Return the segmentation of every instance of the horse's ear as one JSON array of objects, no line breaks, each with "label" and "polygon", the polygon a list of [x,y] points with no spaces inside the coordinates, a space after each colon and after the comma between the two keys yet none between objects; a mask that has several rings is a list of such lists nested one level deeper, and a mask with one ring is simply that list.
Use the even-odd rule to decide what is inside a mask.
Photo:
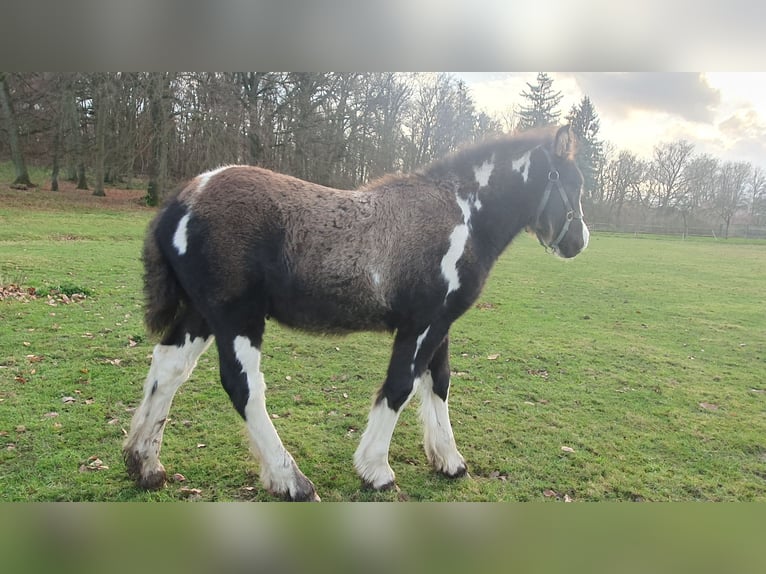
[{"label": "horse's ear", "polygon": [[566,125],[559,129],[556,134],[553,147],[555,155],[564,159],[573,159],[576,151],[576,136],[570,125]]}]

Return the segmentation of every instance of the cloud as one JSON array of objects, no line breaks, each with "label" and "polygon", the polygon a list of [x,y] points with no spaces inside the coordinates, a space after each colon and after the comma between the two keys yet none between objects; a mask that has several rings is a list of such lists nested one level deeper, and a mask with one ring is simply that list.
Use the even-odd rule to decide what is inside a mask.
[{"label": "cloud", "polygon": [[650,73],[577,73],[573,75],[582,91],[592,99],[598,109],[604,110],[619,116],[629,116],[633,110],[667,113],[689,121],[701,123],[712,123],[715,118],[715,111],[721,100],[720,92],[709,85],[703,75],[696,73],[677,73],[654,72]]},{"label": "cloud", "polygon": [[739,110],[718,124],[719,130],[728,137],[735,140],[744,139],[756,139],[766,137],[766,123],[752,107],[747,109]]},{"label": "cloud", "polygon": [[723,144],[726,149],[724,155],[736,161],[749,161],[755,165],[763,166],[766,159],[766,120],[758,114],[756,110],[748,107],[737,111],[719,123],[718,130],[725,139]]}]

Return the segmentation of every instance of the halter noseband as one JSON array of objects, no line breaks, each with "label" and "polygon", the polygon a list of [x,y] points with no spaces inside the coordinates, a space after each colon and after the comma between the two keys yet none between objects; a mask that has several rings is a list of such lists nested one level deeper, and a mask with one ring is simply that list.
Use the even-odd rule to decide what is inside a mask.
[{"label": "halter noseband", "polygon": [[549,248],[555,252],[559,248],[557,247],[568,231],[572,220],[575,219],[582,221],[584,214],[575,212],[568,198],[560,181],[560,173],[554,168],[552,159],[549,153],[544,147],[540,147],[548,160],[549,166],[548,181],[543,196],[542,200],[538,207],[536,215],[535,228],[539,225],[540,216],[544,212],[550,198],[553,187],[557,188],[567,211],[565,223],[554,241],[549,244],[544,244],[538,233],[538,241],[547,249]]}]

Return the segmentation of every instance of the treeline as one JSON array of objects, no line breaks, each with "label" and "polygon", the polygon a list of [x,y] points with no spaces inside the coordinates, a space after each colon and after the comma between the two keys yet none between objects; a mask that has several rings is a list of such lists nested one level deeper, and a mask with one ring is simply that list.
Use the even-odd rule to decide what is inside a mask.
[{"label": "treeline", "polygon": [[720,229],[723,236],[728,237],[731,225],[736,219],[740,224],[763,226],[766,222],[766,174],[762,167],[747,162],[723,161],[705,153],[696,153],[693,144],[683,140],[656,144],[651,159],[641,159],[632,151],[609,148],[602,156],[597,171],[597,184],[592,191],[591,200],[598,218],[615,226],[644,221],[660,224],[677,223],[685,235],[692,226]]},{"label": "treeline", "polygon": [[[149,177],[149,199],[156,202],[176,182],[222,164],[243,163],[258,165],[330,186],[351,188],[377,176],[397,170],[409,171],[464,144],[503,130],[501,124],[484,113],[478,112],[465,84],[449,74],[350,73],[280,73],[258,72],[212,73],[171,73],[7,74],[5,82],[13,107],[15,125],[25,157],[54,166],[54,180],[60,175],[85,187],[89,171],[98,189],[102,173],[104,183],[128,182],[138,174]],[[10,139],[7,121],[0,145]]]},{"label": "treeline", "polygon": [[165,72],[137,73],[0,73],[0,158],[12,158],[17,171],[16,184],[31,185],[25,173],[24,161],[51,166],[50,188],[57,189],[59,177],[76,183],[101,195],[105,185],[128,184],[139,176],[147,179],[147,200],[156,203],[179,182],[209,168],[236,162],[258,165],[330,186],[352,188],[388,172],[412,170],[461,146],[498,133],[567,122],[573,126],[580,139],[578,161],[585,175],[588,218],[615,226],[637,222],[671,222],[686,229],[691,225],[720,227],[725,235],[734,219],[752,224],[766,224],[766,179],[763,168],[743,162],[729,162],[696,152],[690,142],[659,142],[651,158],[641,158],[629,150],[619,150],[600,138],[598,113],[587,95],[563,116],[560,107],[562,94],[554,89],[552,78],[543,72],[518,95],[510,94],[507,112],[494,118],[478,110],[465,83],[448,73],[294,73],[260,72],[205,73]]}]

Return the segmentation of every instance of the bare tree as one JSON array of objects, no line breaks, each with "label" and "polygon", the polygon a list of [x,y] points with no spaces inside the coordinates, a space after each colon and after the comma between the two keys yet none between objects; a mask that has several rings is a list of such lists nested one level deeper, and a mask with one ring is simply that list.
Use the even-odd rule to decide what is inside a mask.
[{"label": "bare tree", "polygon": [[750,180],[750,204],[749,209],[750,217],[753,222],[759,222],[766,218],[766,174],[762,167],[755,167],[752,172]]},{"label": "bare tree", "polygon": [[698,209],[711,202],[715,195],[716,177],[719,167],[719,161],[708,154],[702,154],[691,159],[685,167],[682,180],[682,188],[676,198],[674,206],[682,216],[684,229],[683,234],[685,238],[688,234],[689,220]]},{"label": "bare tree", "polygon": [[724,237],[728,239],[730,224],[732,219],[739,209],[745,207],[747,183],[751,173],[752,167],[750,163],[729,161],[722,164],[718,173],[715,201],[714,205],[717,215],[722,219],[724,226]]},{"label": "bare tree", "polygon": [[168,142],[170,115],[168,108],[170,100],[171,74],[164,72],[154,72],[149,75],[148,82],[148,93],[149,113],[152,125],[151,138],[151,143],[148,168],[147,204],[156,206],[167,192]]},{"label": "bare tree", "polygon": [[11,155],[15,171],[15,178],[11,185],[24,188],[33,187],[28,172],[18,137],[18,131],[13,104],[9,87],[7,81],[7,73],[0,71],[0,107],[5,118],[6,127]]},{"label": "bare tree", "polygon": [[652,165],[652,176],[656,183],[656,200],[658,208],[671,208],[676,204],[687,189],[683,184],[683,176],[685,168],[691,159],[694,148],[693,144],[683,140],[679,140],[668,143],[662,143],[654,147],[654,153]]},{"label": "bare tree", "polygon": [[105,146],[106,130],[109,102],[109,91],[108,84],[109,80],[105,74],[102,73],[93,75],[93,90],[94,94],[93,103],[95,119],[95,179],[93,196],[105,196],[104,186],[105,170]]},{"label": "bare tree", "polygon": [[615,160],[610,161],[606,171],[604,199],[609,206],[609,212],[618,223],[626,201],[632,200],[640,202],[641,188],[643,182],[646,177],[647,169],[646,164],[630,151],[622,150]]}]

